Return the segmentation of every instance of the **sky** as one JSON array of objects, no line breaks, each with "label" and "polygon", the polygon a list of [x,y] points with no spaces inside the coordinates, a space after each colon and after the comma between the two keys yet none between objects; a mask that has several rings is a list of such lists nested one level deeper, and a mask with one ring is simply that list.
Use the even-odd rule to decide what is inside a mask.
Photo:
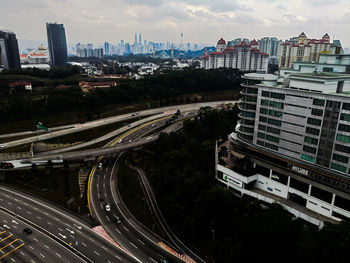
[{"label": "sky", "polygon": [[79,43],[101,43],[105,41],[116,43],[122,39],[128,42],[133,42],[135,32],[141,32],[143,39],[159,42],[169,41],[179,44],[181,31],[184,35],[184,42],[210,44],[215,44],[222,37],[226,40],[242,37],[258,39],[267,36],[274,36],[283,40],[299,35],[303,30],[309,38],[320,38],[327,32],[332,38],[340,39],[344,47],[350,47],[350,0],[0,0],[0,28],[13,30],[20,41],[24,39],[46,42],[46,29],[45,25],[46,21],[63,23],[66,30],[67,41],[71,44]]}]

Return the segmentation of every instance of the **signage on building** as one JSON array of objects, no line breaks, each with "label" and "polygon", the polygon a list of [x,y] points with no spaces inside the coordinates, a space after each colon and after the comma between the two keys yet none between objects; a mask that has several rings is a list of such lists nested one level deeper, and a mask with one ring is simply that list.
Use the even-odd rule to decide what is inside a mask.
[{"label": "signage on building", "polygon": [[225,175],[224,174],[223,179],[228,182],[228,184],[236,186],[243,187],[243,183],[240,181],[231,176],[227,175]]},{"label": "signage on building", "polygon": [[291,169],[293,169],[291,170],[300,174],[308,176],[309,174],[308,175],[308,170],[298,167],[293,165]]}]

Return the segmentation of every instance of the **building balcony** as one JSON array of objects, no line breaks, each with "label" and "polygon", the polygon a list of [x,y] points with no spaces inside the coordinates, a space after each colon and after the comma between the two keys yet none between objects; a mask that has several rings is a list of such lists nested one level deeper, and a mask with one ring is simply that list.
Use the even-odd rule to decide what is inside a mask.
[{"label": "building balcony", "polygon": [[247,108],[247,104],[246,106],[244,101],[243,103],[239,103],[238,106],[239,109],[243,111],[247,111],[256,112],[256,107],[255,109],[251,109]]},{"label": "building balcony", "polygon": [[240,124],[240,126],[246,126],[244,127],[254,128],[254,122],[252,121],[251,120],[252,124],[248,124],[247,125],[246,120],[238,120],[238,124]]},{"label": "building balcony", "polygon": [[254,129],[252,128],[247,128],[243,126],[238,126],[236,129],[236,131],[240,134],[248,135],[249,136],[253,136],[254,133]]},{"label": "building balcony", "polygon": [[245,117],[243,112],[241,112],[237,115],[242,119],[253,120],[255,121],[255,113],[254,116],[252,115],[246,115]]},{"label": "building balcony", "polygon": [[245,103],[254,104],[256,105],[257,104],[256,97],[251,97],[255,99],[256,100],[248,100],[248,98],[247,97],[243,97],[239,99],[240,104],[241,103]]},{"label": "building balcony", "polygon": [[258,94],[256,93],[251,93],[250,91],[249,93],[247,89],[244,89],[240,91],[240,94],[245,95],[252,96],[253,97],[257,97]]}]

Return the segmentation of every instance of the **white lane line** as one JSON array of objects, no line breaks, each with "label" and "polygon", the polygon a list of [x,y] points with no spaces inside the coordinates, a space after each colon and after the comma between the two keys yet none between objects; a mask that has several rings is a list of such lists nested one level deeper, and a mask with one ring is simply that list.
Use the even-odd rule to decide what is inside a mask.
[{"label": "white lane line", "polygon": [[63,257],[59,254],[57,252],[56,255],[60,257],[61,258]]},{"label": "white lane line", "polygon": [[69,236],[74,239],[75,239],[75,237],[71,235]]},{"label": "white lane line", "polygon": [[121,235],[123,234],[116,228],[116,231]]},{"label": "white lane line", "polygon": [[17,205],[17,209],[21,210],[22,208],[18,206]]},{"label": "white lane line", "polygon": [[145,244],[142,240],[138,239],[138,240],[142,245],[146,245]]},{"label": "white lane line", "polygon": [[20,254],[24,256],[26,255],[21,251]]},{"label": "white lane line", "polygon": [[107,219],[110,223],[110,220],[108,216],[106,216]]},{"label": "white lane line", "polygon": [[156,263],[159,263],[157,261],[150,257],[149,258],[150,260]]},{"label": "white lane line", "polygon": [[124,229],[129,232],[128,227],[127,229],[124,225],[123,227]]},{"label": "white lane line", "polygon": [[44,246],[45,248],[50,249],[49,246],[45,245]]},{"label": "white lane line", "polygon": [[37,211],[38,211],[40,210],[36,207],[33,208]]},{"label": "white lane line", "polygon": [[44,258],[46,257],[44,255],[40,253],[40,256]]},{"label": "white lane line", "polygon": [[105,187],[105,182],[103,185],[104,189]]},{"label": "white lane line", "polygon": [[81,244],[85,246],[86,247],[88,246],[84,243],[82,241]]},{"label": "white lane line", "polygon": [[90,241],[94,242],[94,240],[90,237],[89,236]]},{"label": "white lane line", "polygon": [[13,199],[17,202],[20,201],[16,198]]},{"label": "white lane line", "polygon": [[105,249],[107,251],[109,250],[104,246],[102,246],[104,250]]},{"label": "white lane line", "polygon": [[16,230],[17,228],[17,226],[13,225],[12,225]]},{"label": "white lane line", "polygon": [[41,220],[41,217],[37,216],[38,219]]},{"label": "white lane line", "polygon": [[115,257],[119,259],[120,260],[122,259],[118,256],[116,254]]},{"label": "white lane line", "polygon": [[59,228],[57,229],[62,232],[63,232],[63,229]]},{"label": "white lane line", "polygon": [[31,212],[27,211],[26,212],[26,213],[31,214]]},{"label": "white lane line", "polygon": [[24,202],[24,205],[28,206],[28,203]]},{"label": "white lane line", "polygon": [[6,202],[10,205],[12,205],[12,203],[10,202]]},{"label": "white lane line", "polygon": [[11,260],[11,261],[16,262],[12,257]]},{"label": "white lane line", "polygon": [[35,262],[32,258],[30,262],[35,263]]},{"label": "white lane line", "polygon": [[49,214],[46,212],[43,213],[48,216]]},{"label": "white lane line", "polygon": [[34,236],[33,241],[34,239],[37,243],[38,242],[38,238],[37,240]]},{"label": "white lane line", "polygon": [[100,200],[100,193],[98,193],[98,197]]},{"label": "white lane line", "polygon": [[35,249],[33,247],[29,245],[29,249],[30,247],[33,251]]},{"label": "white lane line", "polygon": [[134,244],[131,242],[129,243],[136,248],[137,249],[139,248]]},{"label": "white lane line", "polygon": [[52,225],[52,223],[48,221],[47,223],[50,225]]},{"label": "white lane line", "polygon": [[100,254],[94,250],[94,253],[99,256],[100,256]]},{"label": "white lane line", "polygon": [[61,221],[56,217],[53,218],[57,221]]}]

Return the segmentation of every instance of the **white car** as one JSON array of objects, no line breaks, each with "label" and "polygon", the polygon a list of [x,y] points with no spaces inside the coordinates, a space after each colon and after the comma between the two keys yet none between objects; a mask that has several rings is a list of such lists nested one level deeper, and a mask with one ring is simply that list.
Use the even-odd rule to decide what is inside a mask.
[{"label": "white car", "polygon": [[105,207],[105,208],[107,212],[111,211],[110,205],[108,203]]},{"label": "white car", "polygon": [[0,144],[0,149],[5,148],[6,148],[6,144]]},{"label": "white car", "polygon": [[153,138],[151,137],[147,137],[146,140],[147,141],[151,140]]},{"label": "white car", "polygon": [[102,168],[102,163],[99,163],[98,168],[102,169],[100,168]]}]

